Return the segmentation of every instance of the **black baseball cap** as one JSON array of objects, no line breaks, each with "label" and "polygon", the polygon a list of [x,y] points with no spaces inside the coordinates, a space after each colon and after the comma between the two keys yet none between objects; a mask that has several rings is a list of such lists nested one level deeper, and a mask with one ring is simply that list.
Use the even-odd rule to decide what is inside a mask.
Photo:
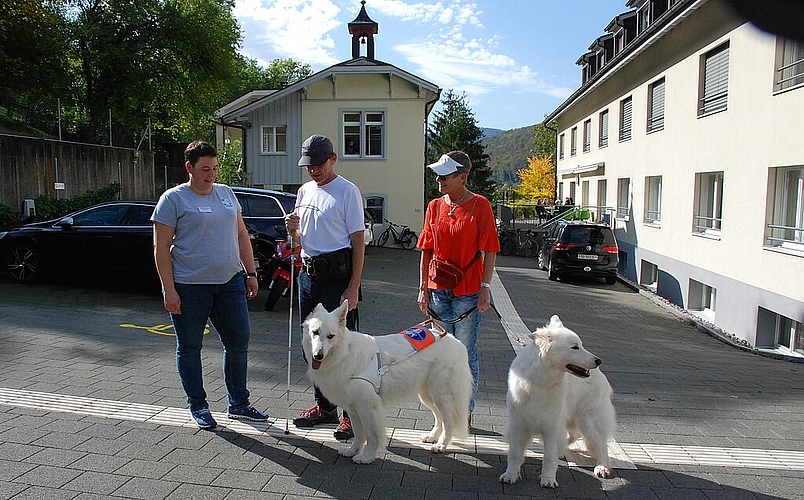
[{"label": "black baseball cap", "polygon": [[329,157],[333,154],[333,145],[329,138],[319,134],[315,134],[306,139],[302,145],[301,151],[302,155],[298,162],[298,166],[317,166],[326,162]]}]

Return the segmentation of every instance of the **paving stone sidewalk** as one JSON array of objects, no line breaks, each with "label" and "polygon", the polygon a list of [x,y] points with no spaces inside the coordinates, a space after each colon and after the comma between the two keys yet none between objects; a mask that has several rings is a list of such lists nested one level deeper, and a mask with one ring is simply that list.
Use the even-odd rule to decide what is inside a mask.
[{"label": "paving stone sidewalk", "polygon": [[[433,425],[429,411],[416,402],[388,410],[392,440],[385,458],[363,467],[339,456],[330,428],[284,435],[285,422],[313,403],[299,344],[298,317],[289,333],[287,299],[271,312],[262,311],[262,295],[250,303],[252,326],[249,383],[254,404],[272,415],[268,426],[225,422],[226,399],[220,371],[221,351],[214,331],[207,337],[204,352],[205,387],[222,428],[214,432],[198,430],[189,420],[175,368],[174,339],[158,293],[61,282],[21,287],[0,276],[0,442],[0,498],[143,498],[249,498],[450,499],[527,498],[742,499],[801,498],[804,485],[804,365],[747,354],[707,336],[621,283],[611,287],[595,282],[549,282],[531,258],[499,257],[495,301],[505,292],[511,307],[503,323],[487,312],[481,337],[482,378],[470,445],[458,445],[442,456],[416,446],[415,435]],[[499,447],[505,427],[506,372],[516,353],[510,339],[516,325],[529,330],[545,323],[551,314],[558,314],[604,362],[602,367],[614,387],[618,422],[617,446],[626,454],[612,479],[597,480],[589,467],[560,467],[556,491],[538,487],[539,453],[527,459],[520,483],[504,486],[496,480],[505,467],[504,447]],[[374,334],[395,333],[423,319],[415,304],[419,253],[394,249],[368,248],[360,330]],[[291,358],[291,391],[287,391],[288,352]]]}]

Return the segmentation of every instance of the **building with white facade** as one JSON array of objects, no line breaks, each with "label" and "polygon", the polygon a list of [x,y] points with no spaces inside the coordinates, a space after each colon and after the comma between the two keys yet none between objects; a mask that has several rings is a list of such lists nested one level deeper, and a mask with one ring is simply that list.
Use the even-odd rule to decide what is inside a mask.
[{"label": "building with white facade", "polygon": [[558,198],[570,197],[613,225],[620,247],[621,275],[654,292],[755,347],[793,355],[804,355],[804,143],[799,136],[804,108],[804,43],[765,32],[735,15],[724,0],[630,0],[624,5],[631,10],[616,16],[578,61],[582,68],[582,85],[544,121],[557,123],[557,176]]}]

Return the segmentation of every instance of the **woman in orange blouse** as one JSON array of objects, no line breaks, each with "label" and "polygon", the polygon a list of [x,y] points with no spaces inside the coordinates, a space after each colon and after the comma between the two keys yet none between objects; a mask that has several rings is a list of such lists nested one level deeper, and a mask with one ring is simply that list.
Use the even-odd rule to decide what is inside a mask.
[{"label": "woman in orange blouse", "polygon": [[[427,207],[424,226],[417,245],[422,251],[420,266],[420,287],[417,300],[421,311],[443,321],[443,326],[467,347],[470,368],[474,379],[474,388],[470,405],[470,417],[475,405],[475,397],[479,381],[479,362],[478,339],[482,313],[491,306],[490,284],[492,277],[497,253],[500,249],[493,211],[489,199],[471,192],[467,187],[468,176],[471,169],[471,161],[465,152],[453,151],[443,155],[436,163],[427,166],[436,174],[440,193],[444,195],[431,201]],[[435,257],[442,261],[448,261],[464,270],[464,277],[453,289],[445,289],[428,278],[429,262]],[[468,316],[454,323],[449,323],[469,312]]]}]

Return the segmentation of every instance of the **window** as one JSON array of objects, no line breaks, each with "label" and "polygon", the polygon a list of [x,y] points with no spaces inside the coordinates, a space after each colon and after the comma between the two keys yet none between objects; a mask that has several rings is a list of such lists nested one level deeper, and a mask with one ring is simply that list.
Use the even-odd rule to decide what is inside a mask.
[{"label": "window", "polygon": [[591,143],[591,119],[589,119],[584,122],[583,127],[583,152],[586,153],[590,151]]},{"label": "window", "polygon": [[701,116],[727,109],[728,85],[728,74],[729,44],[728,42],[702,55],[698,115]]},{"label": "window", "polygon": [[665,99],[665,79],[661,78],[650,85],[649,90],[648,115],[647,132],[652,132],[663,129],[664,125]]},{"label": "window", "polygon": [[584,180],[581,184],[581,206],[584,208],[588,208],[590,205],[590,181]]},{"label": "window", "polygon": [[688,310],[694,313],[698,316],[710,322],[714,323],[715,317],[716,301],[717,289],[710,286],[692,279],[689,279],[689,285]]},{"label": "window", "polygon": [[366,203],[365,207],[371,216],[375,224],[384,224],[386,219],[385,212],[385,198],[381,196],[367,196],[365,203]]},{"label": "window", "polygon": [[645,191],[643,223],[657,225],[661,223],[661,200],[662,176],[651,176],[645,178]]},{"label": "window", "polygon": [[261,152],[264,154],[279,153],[287,153],[287,126],[262,126],[262,143]]},{"label": "window", "polygon": [[657,292],[658,284],[658,265],[643,259],[641,262],[641,268],[639,284],[655,293]]},{"label": "window", "polygon": [[599,179],[597,182],[597,207],[601,214],[601,218],[605,219],[608,215],[607,206],[607,179]]},{"label": "window", "polygon": [[577,127],[573,127],[571,130],[571,136],[570,155],[572,156],[576,156],[577,148]]},{"label": "window", "polygon": [[769,169],[768,204],[771,209],[771,219],[768,224],[766,234],[769,245],[804,252],[804,167],[800,166]]},{"label": "window", "polygon": [[599,148],[603,148],[607,147],[608,143],[608,131],[609,113],[608,108],[599,114]]},{"label": "window", "polygon": [[349,111],[343,113],[343,141],[344,157],[351,158],[378,158],[384,156],[384,116],[384,112],[378,111]]},{"label": "window", "polygon": [[723,180],[724,172],[707,172],[695,174],[695,195],[693,211],[693,233],[712,235],[719,236],[721,228],[722,214]]},{"label": "window", "polygon": [[632,119],[632,98],[630,95],[629,97],[620,101],[620,120],[619,141],[626,141],[631,139]]},{"label": "window", "polygon": [[616,218],[628,219],[630,210],[630,178],[618,178],[617,197],[617,211]]},{"label": "window", "polygon": [[565,141],[565,134],[562,133],[559,137],[559,159],[564,159]]},{"label": "window", "polygon": [[804,354],[804,323],[774,312],[759,306],[758,316],[757,343],[757,347],[770,347],[792,353]]},{"label": "window", "polygon": [[779,91],[794,87],[804,83],[804,43],[800,41],[781,38],[777,38],[775,68],[774,91]]}]

